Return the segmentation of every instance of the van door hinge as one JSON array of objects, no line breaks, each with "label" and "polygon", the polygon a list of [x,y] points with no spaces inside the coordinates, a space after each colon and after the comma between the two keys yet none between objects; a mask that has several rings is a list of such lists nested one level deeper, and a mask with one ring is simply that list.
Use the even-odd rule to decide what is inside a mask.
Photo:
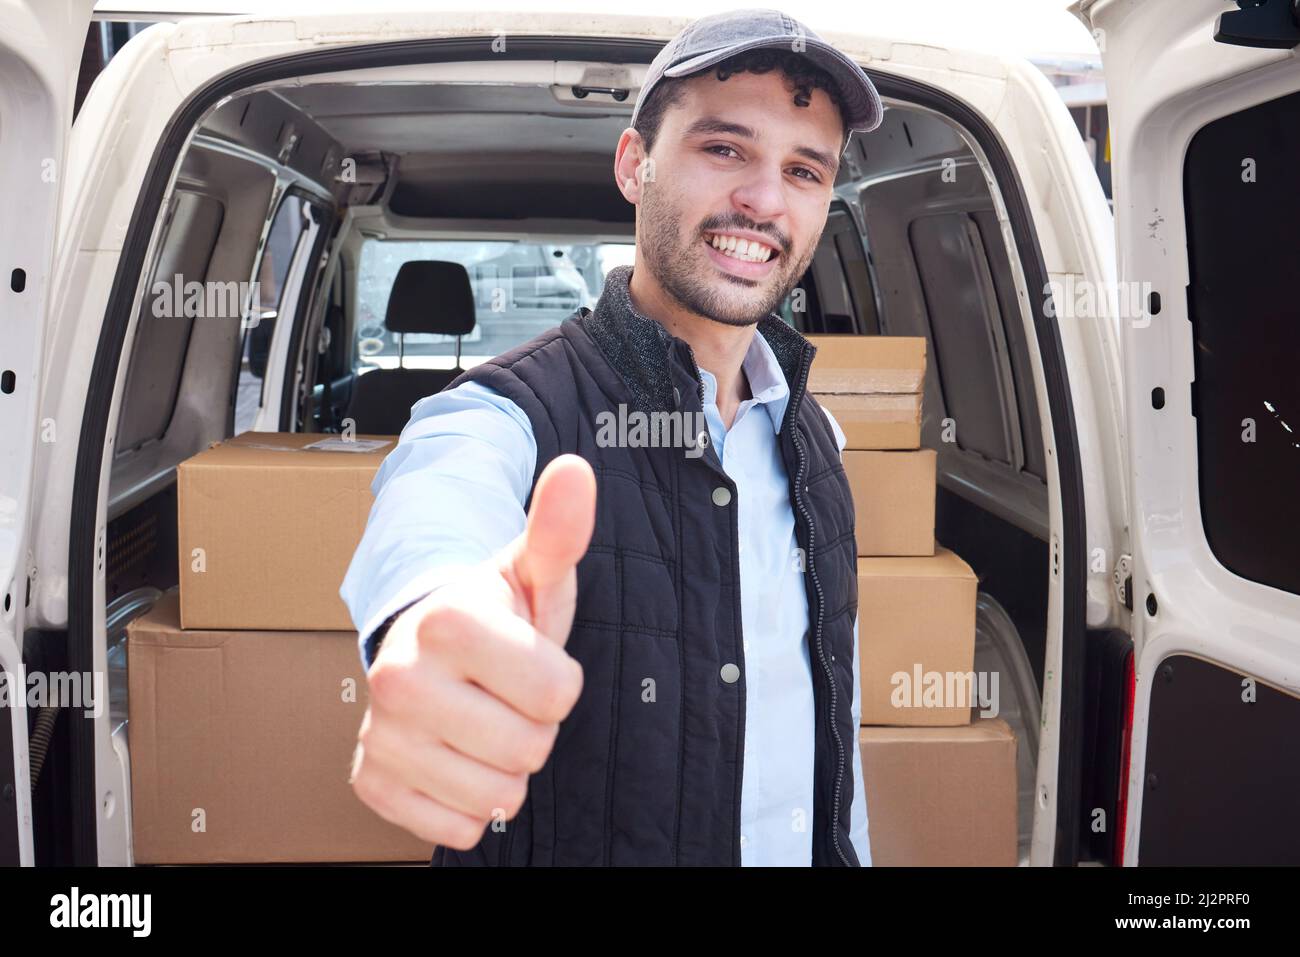
[{"label": "van door hinge", "polygon": [[1116,595],[1120,603],[1131,611],[1133,607],[1132,602],[1132,557],[1128,554],[1122,554],[1118,557],[1113,574],[1113,582]]}]

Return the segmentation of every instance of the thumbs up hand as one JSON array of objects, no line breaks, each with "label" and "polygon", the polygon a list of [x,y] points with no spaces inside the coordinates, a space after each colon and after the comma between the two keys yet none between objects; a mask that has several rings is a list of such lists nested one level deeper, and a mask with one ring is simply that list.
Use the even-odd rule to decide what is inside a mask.
[{"label": "thumbs up hand", "polygon": [[564,649],[576,609],[578,563],[587,550],[595,523],[596,481],[590,465],[578,455],[560,455],[545,467],[534,491],[525,531],[497,554],[407,609],[393,622],[368,673],[370,701],[360,729],[351,782],[358,797],[381,816],[432,843],[459,850],[474,847],[493,818],[513,819],[525,800],[529,775],[541,769],[550,755],[559,725],[580,698],[583,669]]}]

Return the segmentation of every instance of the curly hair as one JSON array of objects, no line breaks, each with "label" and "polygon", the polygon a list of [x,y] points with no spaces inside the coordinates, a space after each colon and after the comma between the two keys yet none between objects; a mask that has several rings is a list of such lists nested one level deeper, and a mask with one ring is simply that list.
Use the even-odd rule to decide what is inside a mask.
[{"label": "curly hair", "polygon": [[[825,90],[843,118],[847,112],[839,85],[831,75],[801,54],[782,49],[757,49],[742,52],[719,62],[713,69],[718,80],[723,81],[733,75],[746,72],[762,75],[776,68],[787,78],[787,88],[793,88],[793,102],[800,107],[808,107],[814,89]],[[640,109],[634,127],[643,139],[647,154],[652,149],[665,113],[669,107],[681,102],[683,82],[701,74],[674,78],[664,77],[656,86]],[[847,129],[841,141],[841,153],[849,136]]]}]

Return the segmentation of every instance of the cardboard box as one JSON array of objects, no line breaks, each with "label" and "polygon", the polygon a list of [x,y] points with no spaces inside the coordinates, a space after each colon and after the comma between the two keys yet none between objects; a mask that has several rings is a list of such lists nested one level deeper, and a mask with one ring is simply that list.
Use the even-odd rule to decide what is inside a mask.
[{"label": "cardboard box", "polygon": [[353,632],[181,631],[177,595],[173,590],[128,627],[129,734],[134,855],[137,863],[429,861],[434,847],[378,816],[356,797],[348,780],[359,727],[367,705],[367,689]]},{"label": "cardboard box", "polygon": [[929,556],[934,554],[937,453],[933,450],[903,451],[874,451],[845,449],[843,461],[853,494],[858,556]]},{"label": "cardboard box", "polygon": [[194,456],[178,466],[178,539],[182,626],[188,629],[351,630],[354,626],[338,591],[364,529],[373,500],[369,486],[382,460],[395,447],[395,437],[358,436],[347,442],[340,436],[293,433],[244,433]]},{"label": "cardboard box", "polygon": [[868,810],[868,826],[873,866],[1017,866],[1017,817],[1016,738],[1010,726],[1001,718],[984,718],[958,728],[861,728],[859,737]]},{"label": "cardboard box", "polygon": [[886,395],[820,394],[815,396],[817,402],[830,412],[840,426],[846,438],[846,449],[915,450],[921,446],[921,395]]},{"label": "cardboard box", "polygon": [[859,613],[859,649],[863,725],[924,726],[953,726],[969,723],[971,708],[979,702],[980,681],[973,673],[977,580],[972,568],[947,548],[938,547],[932,557],[867,557],[858,559]]},{"label": "cardboard box", "polygon": [[926,359],[926,339],[922,337],[867,335],[812,335],[807,337],[818,350],[810,369],[807,390],[813,393],[882,394],[922,394]]},{"label": "cardboard box", "polygon": [[846,436],[846,449],[919,449],[927,341],[922,337],[840,335],[807,337],[818,350],[809,373],[807,389],[837,420]]}]

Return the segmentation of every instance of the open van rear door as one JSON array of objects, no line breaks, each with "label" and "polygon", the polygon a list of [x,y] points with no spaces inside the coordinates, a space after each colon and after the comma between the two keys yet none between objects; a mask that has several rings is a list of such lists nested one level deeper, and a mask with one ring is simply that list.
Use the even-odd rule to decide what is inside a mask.
[{"label": "open van rear door", "polygon": [[0,864],[34,864],[27,717],[27,681],[21,657],[29,563],[28,522],[34,453],[39,438],[36,411],[41,382],[41,359],[46,310],[50,299],[53,255],[67,134],[71,126],[77,74],[94,0],[8,0],[0,6],[0,208],[5,211],[6,228],[0,231],[0,367],[0,525],[0,695]]},{"label": "open van rear door", "polygon": [[1300,864],[1300,764],[1294,758],[1300,731],[1300,301],[1300,18],[1295,0],[1237,4],[1215,0],[1080,0],[1071,10],[1093,30],[1104,59],[1109,100],[1120,291],[1148,305],[1122,329],[1128,433],[1135,667],[1123,856],[1125,864]]}]

